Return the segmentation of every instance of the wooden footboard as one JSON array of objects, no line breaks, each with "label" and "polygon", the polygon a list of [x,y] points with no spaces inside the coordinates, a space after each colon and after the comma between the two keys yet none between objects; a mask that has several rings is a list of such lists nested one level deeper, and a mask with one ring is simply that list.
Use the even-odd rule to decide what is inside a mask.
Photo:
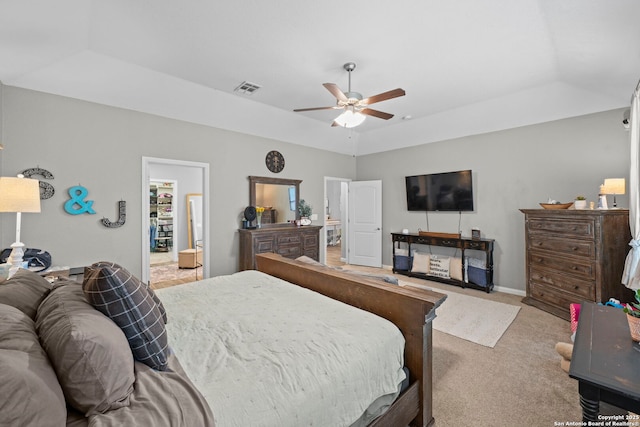
[{"label": "wooden footboard", "polygon": [[371,426],[428,426],[434,423],[432,407],[432,321],[435,316],[435,310],[445,299],[446,295],[430,291],[403,287],[392,285],[334,270],[289,259],[270,253],[256,255],[257,270],[315,291],[332,298],[378,315],[394,323],[400,330],[405,338],[405,365],[410,372],[410,387],[402,394],[385,414],[373,422]]}]

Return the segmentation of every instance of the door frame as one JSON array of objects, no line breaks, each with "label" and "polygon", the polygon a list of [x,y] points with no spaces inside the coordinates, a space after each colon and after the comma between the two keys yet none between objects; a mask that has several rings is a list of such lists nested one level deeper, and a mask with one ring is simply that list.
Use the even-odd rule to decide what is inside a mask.
[{"label": "door frame", "polygon": [[209,185],[210,179],[210,172],[208,163],[149,157],[143,156],[141,160],[142,164],[141,185],[141,251],[142,263],[141,280],[145,283],[149,283],[150,275],[150,241],[149,218],[150,213],[149,198],[150,167],[152,164],[159,165],[177,166],[199,168],[202,172],[203,215],[202,222],[203,244],[203,278],[208,278],[210,275],[210,225],[209,221],[210,215],[209,197],[210,191]]}]

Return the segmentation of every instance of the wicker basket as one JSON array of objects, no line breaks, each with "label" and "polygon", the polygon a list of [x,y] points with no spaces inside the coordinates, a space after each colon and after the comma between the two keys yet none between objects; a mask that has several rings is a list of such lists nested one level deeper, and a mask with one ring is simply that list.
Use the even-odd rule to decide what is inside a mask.
[{"label": "wicker basket", "polygon": [[627,314],[627,319],[632,339],[636,342],[640,342],[640,318],[638,317],[630,316],[632,315]]}]

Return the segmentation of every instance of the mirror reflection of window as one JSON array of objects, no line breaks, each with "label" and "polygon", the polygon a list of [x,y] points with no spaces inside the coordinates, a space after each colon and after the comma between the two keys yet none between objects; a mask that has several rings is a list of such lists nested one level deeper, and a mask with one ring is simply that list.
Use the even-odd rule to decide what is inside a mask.
[{"label": "mirror reflection of window", "polygon": [[262,216],[262,224],[275,223],[284,223],[294,221],[296,212],[295,199],[295,186],[256,183],[256,206],[264,207],[265,211]]},{"label": "mirror reflection of window", "polygon": [[295,212],[296,210],[296,190],[294,186],[290,186],[289,189],[289,196],[290,210]]}]

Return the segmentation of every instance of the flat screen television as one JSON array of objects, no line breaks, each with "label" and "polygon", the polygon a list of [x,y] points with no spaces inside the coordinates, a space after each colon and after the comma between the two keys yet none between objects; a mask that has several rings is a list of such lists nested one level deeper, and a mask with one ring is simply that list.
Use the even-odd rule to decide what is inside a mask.
[{"label": "flat screen television", "polygon": [[473,198],[472,175],[472,170],[464,170],[460,171],[410,176],[405,177],[406,185],[407,207],[409,211],[454,211],[465,212],[474,210]]}]

